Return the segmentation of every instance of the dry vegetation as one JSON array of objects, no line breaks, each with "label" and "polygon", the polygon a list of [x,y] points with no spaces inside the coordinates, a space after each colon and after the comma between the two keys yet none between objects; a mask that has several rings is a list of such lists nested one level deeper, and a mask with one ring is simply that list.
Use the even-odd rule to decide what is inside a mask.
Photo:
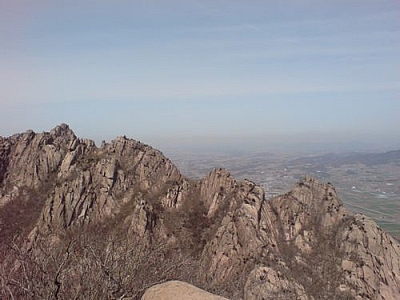
[{"label": "dry vegetation", "polygon": [[59,238],[46,235],[39,235],[34,249],[29,250],[13,241],[8,245],[11,255],[2,263],[0,299],[139,299],[145,289],[154,284],[173,279],[179,279],[187,281],[196,281],[193,277],[197,268],[196,261],[189,256],[179,252],[171,254],[162,243],[154,243],[146,245],[143,241],[131,236],[126,233],[104,232],[104,227],[87,227],[84,231],[67,232]]}]

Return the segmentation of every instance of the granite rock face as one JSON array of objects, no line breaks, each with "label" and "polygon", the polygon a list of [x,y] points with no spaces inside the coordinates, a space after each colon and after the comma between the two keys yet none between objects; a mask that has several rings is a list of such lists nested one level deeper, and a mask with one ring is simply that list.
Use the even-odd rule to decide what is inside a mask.
[{"label": "granite rock face", "polygon": [[[119,137],[108,144],[104,143],[101,148],[97,148],[93,141],[77,138],[70,128],[63,124],[46,133],[36,134],[31,131],[2,140],[0,157],[2,157],[1,164],[2,191],[0,201],[3,204],[21,195],[21,191],[29,189],[43,192],[40,196],[45,203],[43,212],[37,226],[53,228],[66,228],[74,224],[88,223],[114,214],[139,191],[150,191],[154,194],[160,194],[167,183],[182,183],[182,177],[176,167],[158,151],[137,141]],[[179,195],[165,194],[165,201],[176,202]],[[139,200],[138,207],[142,205]]]},{"label": "granite rock face", "polygon": [[[400,299],[400,244],[364,215],[353,215],[346,210],[332,185],[307,176],[297,183],[289,193],[269,199],[262,187],[248,180],[236,180],[224,169],[214,169],[203,179],[196,181],[184,177],[169,159],[156,149],[126,137],[121,137],[97,147],[93,141],[76,137],[68,125],[62,124],[49,132],[37,133],[30,131],[0,139],[0,236],[4,245],[0,247],[3,299],[31,299],[40,286],[40,282],[25,282],[29,276],[15,277],[19,268],[28,268],[26,257],[35,262],[34,267],[44,263],[48,269],[55,264],[53,278],[50,271],[42,274],[43,266],[37,269],[34,278],[41,274],[43,287],[49,279],[53,286],[44,297],[74,298],[73,291],[86,298],[138,298],[146,286],[179,278],[216,294],[235,299]],[[189,295],[207,296],[189,285],[176,281],[149,289],[141,299],[167,299],[175,292],[187,300]],[[99,287],[93,290],[77,279],[81,273]],[[84,272],[87,268],[95,270],[90,276]],[[60,261],[53,262],[57,253]]]}]

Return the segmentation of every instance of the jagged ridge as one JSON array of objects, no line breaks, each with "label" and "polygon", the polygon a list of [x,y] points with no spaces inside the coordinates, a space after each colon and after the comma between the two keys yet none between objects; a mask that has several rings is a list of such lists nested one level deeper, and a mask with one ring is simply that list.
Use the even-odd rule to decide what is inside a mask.
[{"label": "jagged ridge", "polygon": [[[39,292],[27,291],[28,282],[16,276],[15,261],[22,265],[27,262],[8,249],[18,247],[18,253],[28,255],[37,262],[49,264],[43,257],[45,245],[51,245],[52,253],[67,249],[68,256],[60,274],[46,274],[42,281],[51,280],[57,283],[47,289],[47,296],[68,299],[73,294],[88,299],[96,293],[77,281],[82,271],[78,265],[92,266],[108,276],[98,278],[93,273],[92,282],[101,285],[96,297],[139,297],[146,287],[161,281],[180,278],[208,290],[233,299],[395,299],[400,297],[400,245],[371,220],[361,215],[351,215],[343,206],[333,186],[308,177],[299,183],[287,194],[266,201],[264,189],[249,180],[237,181],[225,169],[215,169],[204,179],[195,181],[185,178],[173,164],[161,152],[134,140],[121,137],[97,147],[93,141],[78,138],[65,123],[50,131],[38,134],[31,131],[0,139],[0,214],[3,264],[2,271],[3,298],[18,295],[22,298],[35,298]],[[144,281],[118,279],[116,274],[123,273],[129,278],[143,275],[137,266],[146,259],[146,268],[155,267],[154,275]],[[110,254],[104,249],[115,249],[112,263],[100,259]],[[125,258],[128,245],[133,256]],[[136,266],[138,274],[129,269],[127,265]],[[158,272],[162,267],[169,272]]]}]

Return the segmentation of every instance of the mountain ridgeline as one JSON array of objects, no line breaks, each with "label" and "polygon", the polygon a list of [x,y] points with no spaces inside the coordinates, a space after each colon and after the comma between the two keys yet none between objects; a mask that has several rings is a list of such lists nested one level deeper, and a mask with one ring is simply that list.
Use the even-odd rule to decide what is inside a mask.
[{"label": "mountain ridgeline", "polygon": [[[262,187],[248,180],[236,181],[226,169],[214,169],[202,180],[192,180],[182,175],[172,162],[159,151],[132,139],[121,137],[97,147],[93,141],[76,137],[68,125],[62,124],[49,132],[37,133],[30,131],[0,139],[0,299],[142,299],[152,299],[152,294],[144,291],[156,285],[164,283],[185,288],[188,283],[214,294],[231,299],[400,299],[400,244],[369,218],[360,214],[352,214],[344,207],[333,186],[308,177],[297,183],[290,192],[268,200]],[[168,299],[163,291],[158,299]]]}]

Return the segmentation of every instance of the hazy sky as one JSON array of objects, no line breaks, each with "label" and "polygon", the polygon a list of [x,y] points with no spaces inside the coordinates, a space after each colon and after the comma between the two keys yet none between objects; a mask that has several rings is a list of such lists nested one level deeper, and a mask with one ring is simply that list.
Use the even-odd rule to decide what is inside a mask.
[{"label": "hazy sky", "polygon": [[232,142],[273,141],[284,142],[290,140],[303,141],[379,143],[388,147],[400,147],[400,4],[399,0],[277,1],[191,1],[34,1],[0,0],[0,135],[7,136],[30,128],[40,132],[49,130],[59,123],[68,123],[77,135],[98,141],[124,135],[158,146],[193,142],[212,143],[218,140]]}]

